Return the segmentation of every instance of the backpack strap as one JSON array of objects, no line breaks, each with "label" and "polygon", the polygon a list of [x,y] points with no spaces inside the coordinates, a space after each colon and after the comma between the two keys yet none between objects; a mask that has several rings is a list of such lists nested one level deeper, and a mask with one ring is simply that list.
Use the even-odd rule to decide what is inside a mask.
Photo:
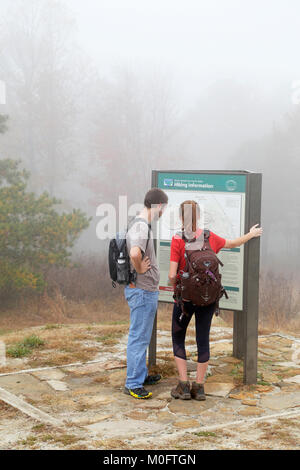
[{"label": "backpack strap", "polygon": [[209,240],[210,234],[210,230],[206,229],[204,229],[204,238],[205,240]]},{"label": "backpack strap", "polygon": [[204,241],[203,245],[205,250],[207,246],[211,249],[212,249],[211,245],[210,244],[210,230],[206,229],[205,228],[203,232],[204,236]]},{"label": "backpack strap", "polygon": [[227,293],[224,287],[222,285],[222,290],[221,290],[219,299],[216,302],[215,312],[214,312],[216,316],[218,316],[220,312],[219,303],[220,299],[224,294],[227,300],[229,298]]},{"label": "backpack strap", "polygon": [[138,217],[134,217],[129,223],[126,232],[127,233],[130,228],[134,225],[134,223],[138,222],[142,222],[148,225],[148,229],[147,241],[144,254],[142,256],[142,260],[144,257],[149,243],[151,231],[151,224],[149,224],[144,218]]},{"label": "backpack strap", "polygon": [[191,239],[187,239],[184,233],[184,231],[182,228],[181,232],[181,236],[182,240],[184,240],[186,242],[190,243],[196,241],[196,237],[195,237]]},{"label": "backpack strap", "polygon": [[[191,239],[187,239],[184,233],[184,232],[183,228],[180,233],[179,231],[178,234],[180,234],[181,238],[186,242],[190,243],[196,241],[198,237],[195,236],[195,237]],[[210,231],[208,229],[204,229],[203,233],[204,235],[204,240],[207,241],[209,240],[210,235]]]},{"label": "backpack strap", "polygon": [[[199,238],[195,236],[193,239],[188,239],[185,237],[183,229],[182,230],[182,238],[185,242],[186,243],[192,243],[194,242]],[[209,241],[210,231],[205,229],[203,232],[204,234],[204,240],[203,247],[207,241],[209,244]],[[185,249],[186,268],[190,263],[188,251],[188,250]]]}]

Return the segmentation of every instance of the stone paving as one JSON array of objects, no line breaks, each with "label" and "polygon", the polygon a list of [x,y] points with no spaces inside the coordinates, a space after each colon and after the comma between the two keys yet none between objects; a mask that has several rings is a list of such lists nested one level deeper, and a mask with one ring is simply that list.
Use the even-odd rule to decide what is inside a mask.
[{"label": "stone paving", "polygon": [[[178,383],[175,374],[170,372],[173,363],[170,337],[168,331],[158,331],[157,370],[162,371],[163,378],[159,384],[147,388],[154,393],[151,400],[138,401],[122,393],[126,374],[126,347],[127,335],[123,336],[118,343],[97,355],[94,360],[84,364],[70,365],[0,374],[0,399],[5,401],[1,394],[1,389],[7,392],[42,412],[41,418],[33,418],[23,410],[9,418],[4,414],[0,422],[0,448],[107,448],[115,449],[122,448],[180,448],[180,442],[190,442],[190,448],[243,448],[240,436],[244,433],[250,437],[251,447],[259,434],[258,425],[283,419],[290,420],[297,429],[294,434],[298,436],[296,440],[277,442],[280,448],[299,448],[299,429],[293,420],[300,420],[300,339],[279,334],[268,335],[259,337],[258,385],[245,387],[242,383],[242,361],[232,357],[232,328],[211,327],[211,358],[205,385],[207,398],[205,402],[175,400],[170,395],[170,389]],[[189,380],[194,380],[196,373],[196,351],[192,328],[187,339]],[[47,416],[55,418],[58,428],[52,437],[53,423],[47,423]],[[219,443],[211,441],[213,433],[222,433],[223,438]],[[207,436],[206,440],[193,443],[195,436]],[[37,434],[39,427],[47,426],[48,433]],[[224,445],[224,434],[228,439]]]}]

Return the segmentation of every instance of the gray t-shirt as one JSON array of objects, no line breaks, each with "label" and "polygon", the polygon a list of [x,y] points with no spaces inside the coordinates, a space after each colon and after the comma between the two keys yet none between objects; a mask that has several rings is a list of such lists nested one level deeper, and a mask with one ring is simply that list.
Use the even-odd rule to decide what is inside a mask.
[{"label": "gray t-shirt", "polygon": [[[145,222],[141,221],[134,222],[131,226],[127,233],[126,238],[128,253],[130,253],[130,249],[135,246],[139,247],[144,254],[148,257],[150,261],[151,267],[146,273],[142,274],[137,273],[137,276],[135,284],[137,288],[139,288],[154,292],[159,290],[159,282],[160,276],[154,246],[153,235],[151,230],[148,244],[147,246],[148,234],[148,224],[145,218]],[[131,269],[134,270],[132,263],[131,265]]]}]

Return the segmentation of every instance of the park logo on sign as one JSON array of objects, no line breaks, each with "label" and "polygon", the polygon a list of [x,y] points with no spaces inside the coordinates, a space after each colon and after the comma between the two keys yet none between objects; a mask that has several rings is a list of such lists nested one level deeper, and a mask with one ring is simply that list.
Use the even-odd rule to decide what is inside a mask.
[{"label": "park logo on sign", "polygon": [[227,180],[226,183],[226,189],[229,191],[235,191],[237,187],[237,182],[234,180]]},{"label": "park logo on sign", "polygon": [[164,186],[172,187],[173,185],[173,179],[164,179]]}]

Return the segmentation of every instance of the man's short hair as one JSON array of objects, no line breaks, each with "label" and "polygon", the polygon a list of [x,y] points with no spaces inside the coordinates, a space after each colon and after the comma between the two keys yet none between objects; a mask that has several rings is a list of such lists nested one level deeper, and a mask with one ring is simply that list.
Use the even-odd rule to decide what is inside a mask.
[{"label": "man's short hair", "polygon": [[153,188],[147,192],[145,196],[144,203],[145,207],[150,208],[154,205],[163,204],[167,204],[168,202],[168,197],[166,193],[162,190],[158,188]]}]

